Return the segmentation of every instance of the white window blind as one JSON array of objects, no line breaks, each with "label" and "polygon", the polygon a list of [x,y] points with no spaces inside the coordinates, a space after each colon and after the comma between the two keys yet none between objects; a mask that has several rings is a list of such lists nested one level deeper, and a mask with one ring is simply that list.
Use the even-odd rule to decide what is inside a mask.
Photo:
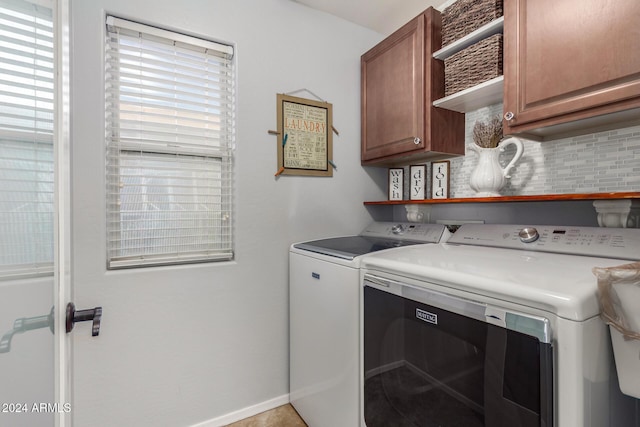
[{"label": "white window blind", "polygon": [[52,10],[39,1],[40,6],[24,0],[0,0],[0,120],[0,278],[14,278],[53,274],[54,169],[53,156],[54,107],[54,58]]},{"label": "white window blind", "polygon": [[234,138],[234,71],[232,47],[109,16],[107,20],[106,63],[106,143],[108,268],[117,268],[150,265],[228,260],[233,258],[233,194],[232,154]]}]

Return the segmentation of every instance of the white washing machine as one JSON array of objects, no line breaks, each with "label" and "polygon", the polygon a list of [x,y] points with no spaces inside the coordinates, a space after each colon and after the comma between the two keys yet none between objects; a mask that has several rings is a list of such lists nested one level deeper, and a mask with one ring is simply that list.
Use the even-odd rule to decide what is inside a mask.
[{"label": "white washing machine", "polygon": [[290,247],[290,401],[309,427],[354,427],[359,425],[359,299],[360,291],[359,267],[362,256],[377,251],[391,252],[402,246],[424,243],[435,243],[445,240],[450,234],[443,225],[427,224],[375,222],[370,225],[357,236],[344,236],[294,244]]},{"label": "white washing machine", "polygon": [[363,258],[361,265],[362,290],[361,375],[361,413],[366,427],[409,426],[474,427],[617,427],[638,426],[638,401],[623,395],[618,388],[607,325],[600,319],[596,279],[591,268],[618,266],[640,258],[640,230],[604,228],[465,224],[445,244],[411,246]]}]

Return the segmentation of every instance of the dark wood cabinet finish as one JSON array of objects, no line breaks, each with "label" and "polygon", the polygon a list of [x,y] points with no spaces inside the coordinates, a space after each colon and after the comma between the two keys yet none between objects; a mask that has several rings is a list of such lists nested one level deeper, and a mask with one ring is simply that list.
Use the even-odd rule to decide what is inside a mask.
[{"label": "dark wood cabinet finish", "polygon": [[361,56],[361,108],[362,118],[361,141],[361,159],[363,165],[390,165],[419,160],[464,155],[464,114],[433,107],[431,102],[444,96],[444,66],[442,61],[433,58],[433,52],[441,47],[441,22],[440,13],[430,8]]},{"label": "dark wood cabinet finish", "polygon": [[[585,133],[591,127],[640,120],[640,0],[504,0],[504,89],[505,135],[522,133],[546,138],[559,134]],[[508,120],[511,112],[514,118]]]}]

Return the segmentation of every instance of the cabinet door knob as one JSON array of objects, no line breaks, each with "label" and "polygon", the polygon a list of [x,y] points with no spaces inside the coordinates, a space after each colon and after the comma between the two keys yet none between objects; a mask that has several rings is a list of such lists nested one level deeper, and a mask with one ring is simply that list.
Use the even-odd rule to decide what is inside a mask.
[{"label": "cabinet door knob", "polygon": [[513,112],[507,112],[504,114],[504,118],[508,121],[509,121],[513,120],[514,116],[515,116]]},{"label": "cabinet door knob", "polygon": [[421,143],[421,139],[419,137],[415,137],[414,139],[414,143],[415,145],[419,145]]}]

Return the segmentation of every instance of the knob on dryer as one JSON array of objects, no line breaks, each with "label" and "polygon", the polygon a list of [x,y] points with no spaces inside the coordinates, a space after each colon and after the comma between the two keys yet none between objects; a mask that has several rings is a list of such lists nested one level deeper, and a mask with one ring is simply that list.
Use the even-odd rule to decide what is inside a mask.
[{"label": "knob on dryer", "polygon": [[522,229],[521,229],[519,233],[519,237],[522,242],[525,243],[531,243],[539,239],[539,234],[535,227],[526,227]]},{"label": "knob on dryer", "polygon": [[393,226],[392,226],[391,230],[393,234],[397,234],[395,235],[401,234],[405,231],[404,226],[401,224],[397,224]]}]

